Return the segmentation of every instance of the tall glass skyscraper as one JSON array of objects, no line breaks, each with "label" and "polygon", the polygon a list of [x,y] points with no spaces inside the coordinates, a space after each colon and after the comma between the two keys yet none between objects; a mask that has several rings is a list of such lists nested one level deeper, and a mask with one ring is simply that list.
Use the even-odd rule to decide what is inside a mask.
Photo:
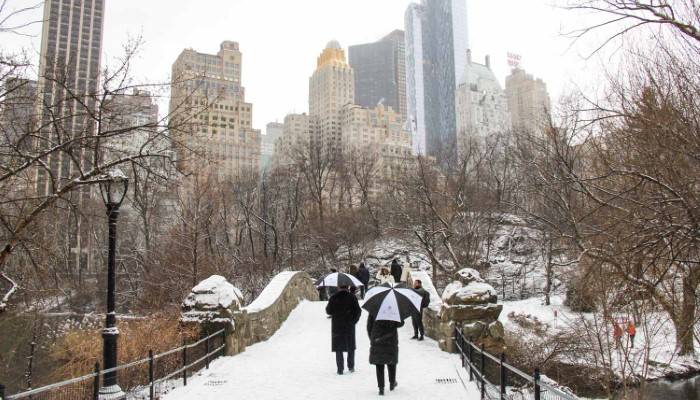
[{"label": "tall glass skyscraper", "polygon": [[468,41],[466,0],[424,0],[419,4],[410,4],[405,14],[408,118],[411,124],[414,138],[414,151],[418,154],[423,154],[443,158],[450,155],[456,141],[456,125],[455,94],[457,86],[464,80],[462,76],[467,60]]},{"label": "tall glass skyscraper", "polygon": [[355,103],[363,107],[373,108],[380,104],[391,107],[395,111],[401,114],[403,121],[406,117],[405,48],[404,31],[396,30],[377,42],[350,46],[349,51],[349,64],[354,69],[355,83]]}]

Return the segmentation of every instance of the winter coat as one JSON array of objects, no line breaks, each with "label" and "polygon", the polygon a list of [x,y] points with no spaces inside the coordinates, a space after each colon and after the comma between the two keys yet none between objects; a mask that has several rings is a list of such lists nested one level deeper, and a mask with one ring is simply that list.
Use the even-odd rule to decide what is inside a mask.
[{"label": "winter coat", "polygon": [[417,289],[414,289],[417,293],[421,295],[422,299],[421,305],[421,309],[428,307],[430,303],[430,294],[427,290],[422,287],[421,287]]},{"label": "winter coat", "polygon": [[402,269],[402,273],[400,281],[403,282],[408,282],[411,277],[411,268],[409,267],[403,267]]},{"label": "winter coat", "polygon": [[395,282],[397,283],[401,282],[401,278],[403,273],[403,269],[396,260],[394,260],[391,265],[391,271],[390,269],[391,274],[393,277]]},{"label": "winter coat", "polygon": [[379,282],[381,284],[387,283],[394,284],[396,283],[393,276],[390,274],[382,275],[381,270],[377,273],[376,278]]},{"label": "winter coat", "polygon": [[365,267],[360,267],[357,274],[357,279],[365,285],[365,288],[369,283],[370,277],[370,273],[368,269]]},{"label": "winter coat", "polygon": [[370,350],[369,363],[375,365],[394,365],[398,364],[398,333],[397,329],[403,326],[404,322],[387,321],[383,320],[375,321],[376,315],[370,315],[368,318],[367,327],[368,335],[370,339]]},{"label": "winter coat", "polygon": [[340,290],[330,298],[326,308],[326,313],[332,317],[332,352],[342,352],[353,351],[356,349],[355,326],[359,320],[361,315],[361,310],[357,298],[352,294],[346,290]]}]

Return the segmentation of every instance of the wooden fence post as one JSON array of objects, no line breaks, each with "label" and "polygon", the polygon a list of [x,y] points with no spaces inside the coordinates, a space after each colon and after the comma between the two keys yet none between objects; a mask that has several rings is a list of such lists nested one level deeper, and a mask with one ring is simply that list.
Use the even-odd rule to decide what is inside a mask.
[{"label": "wooden fence post", "polygon": [[210,360],[209,356],[210,348],[210,337],[207,331],[207,334],[205,342],[205,361],[206,369],[209,369]]},{"label": "wooden fence post", "polygon": [[469,378],[470,382],[473,381],[473,344],[472,337],[470,337],[468,346],[469,346],[468,356],[469,364]]},{"label": "wooden fence post", "polygon": [[537,400],[541,400],[541,395],[540,378],[541,380],[540,373],[540,369],[536,367],[534,374],[534,399]]},{"label": "wooden fence post", "polygon": [[3,400],[5,397],[5,386],[1,384],[0,385],[0,400]]}]

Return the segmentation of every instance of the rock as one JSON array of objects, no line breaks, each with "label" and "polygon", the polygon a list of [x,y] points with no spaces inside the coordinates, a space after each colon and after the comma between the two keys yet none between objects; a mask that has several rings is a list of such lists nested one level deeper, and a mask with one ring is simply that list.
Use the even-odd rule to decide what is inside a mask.
[{"label": "rock", "polygon": [[222,276],[214,275],[198,283],[184,300],[182,304],[182,309],[181,322],[186,323],[228,323],[232,322],[234,313],[240,310],[243,299],[240,290],[231,284]]},{"label": "rock", "polygon": [[505,337],[504,327],[500,321],[498,321],[491,323],[488,327],[488,334],[491,338],[499,340],[503,340]]},{"label": "rock", "polygon": [[497,297],[495,289],[489,284],[481,282],[473,282],[461,287],[462,283],[460,282],[454,282],[448,286],[443,294],[443,301],[449,305],[475,305],[491,303],[496,303]]},{"label": "rock", "polygon": [[474,269],[470,268],[465,268],[455,273],[455,279],[460,282],[464,285],[468,285],[473,282],[485,282],[481,277],[479,272]]},{"label": "rock", "polygon": [[442,306],[440,314],[440,319],[443,321],[480,321],[486,323],[497,321],[498,317],[502,311],[503,307],[502,305],[494,304],[486,304],[482,305],[464,305]]},{"label": "rock", "polygon": [[474,340],[483,336],[486,331],[487,326],[485,323],[477,321],[472,323],[464,323],[462,326],[462,330],[463,334],[466,339],[472,338]]}]

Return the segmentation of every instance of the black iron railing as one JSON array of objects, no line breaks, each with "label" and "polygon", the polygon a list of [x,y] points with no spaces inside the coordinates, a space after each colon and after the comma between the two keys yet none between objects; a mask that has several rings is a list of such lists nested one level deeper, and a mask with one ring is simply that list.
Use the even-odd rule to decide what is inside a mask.
[{"label": "black iron railing", "polygon": [[181,384],[187,386],[187,378],[204,367],[208,369],[211,361],[225,353],[226,340],[224,328],[195,342],[188,344],[184,341],[182,346],[159,354],[154,354],[150,350],[147,357],[142,359],[118,366],[108,370],[100,370],[100,365],[96,362],[94,372],[90,374],[12,395],[5,396],[4,389],[0,384],[0,400],[16,400],[20,399],[43,400],[98,400],[104,374],[116,372],[119,386],[125,394],[124,399],[145,400],[152,400],[159,399],[162,394]]},{"label": "black iron railing", "polygon": [[483,344],[479,346],[472,342],[471,338],[466,338],[460,328],[456,328],[454,341],[462,361],[462,367],[468,370],[470,381],[475,381],[480,391],[481,399],[498,400],[579,400],[576,396],[541,380],[539,369],[535,369],[534,374],[530,375],[507,363],[505,353],[497,357],[485,351]]}]

